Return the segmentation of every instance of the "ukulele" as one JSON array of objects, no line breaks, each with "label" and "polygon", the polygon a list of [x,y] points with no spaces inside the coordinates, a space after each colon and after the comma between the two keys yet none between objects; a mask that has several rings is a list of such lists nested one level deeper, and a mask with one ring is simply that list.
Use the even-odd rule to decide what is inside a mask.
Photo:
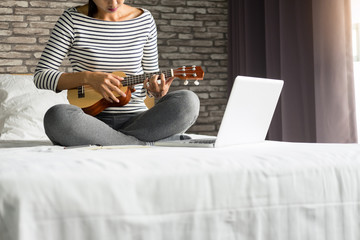
[{"label": "ukulele", "polygon": [[94,116],[98,114],[108,107],[120,107],[125,105],[129,102],[131,97],[131,93],[135,91],[131,86],[142,83],[148,78],[150,79],[152,75],[156,74],[159,75],[162,73],[165,75],[165,78],[172,77],[178,78],[184,80],[184,84],[187,85],[189,80],[195,80],[194,84],[199,85],[198,80],[202,80],[204,76],[204,73],[201,67],[197,66],[192,66],[188,67],[184,66],[176,69],[171,69],[163,71],[151,73],[147,73],[140,75],[136,75],[126,76],[126,74],[122,72],[113,72],[113,74],[125,78],[121,83],[120,90],[124,92],[127,95],[124,97],[120,96],[117,92],[113,92],[118,99],[119,99],[119,103],[114,102],[112,103],[103,98],[101,94],[96,91],[89,85],[80,86],[80,87],[68,90],[68,99],[70,104],[75,105],[81,108],[86,113],[90,115]]}]

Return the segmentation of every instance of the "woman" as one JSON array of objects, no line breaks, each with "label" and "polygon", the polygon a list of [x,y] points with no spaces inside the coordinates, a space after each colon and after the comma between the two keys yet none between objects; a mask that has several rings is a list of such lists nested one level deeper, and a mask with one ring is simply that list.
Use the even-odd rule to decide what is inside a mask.
[{"label": "woman", "polygon": [[[64,12],[57,22],[52,32],[49,40],[42,54],[34,75],[34,81],[37,87],[57,91],[75,88],[84,85],[89,85],[97,91],[109,102],[119,102],[114,93],[125,96],[119,87],[123,78],[116,76],[111,72],[120,71],[132,75],[154,72],[158,72],[157,34],[155,22],[150,12],[145,9],[138,9],[125,4],[123,0],[90,0],[87,5],[69,9]],[[199,112],[199,100],[193,92],[187,91],[178,91],[167,93],[174,78],[166,79],[162,73],[161,76],[154,75],[143,83],[134,86],[136,91],[132,93],[130,102],[123,107],[110,107],[94,117],[86,114],[78,107],[71,105],[57,105],[53,107],[45,114],[44,123],[46,134],[56,144],[67,146],[95,144],[104,145],[123,145],[144,144],[166,138],[184,132],[195,122]],[[154,107],[148,110],[144,103],[146,92],[161,99]],[[70,73],[59,72],[59,66],[67,54],[74,72]],[[161,80],[160,85],[157,78]]]}]

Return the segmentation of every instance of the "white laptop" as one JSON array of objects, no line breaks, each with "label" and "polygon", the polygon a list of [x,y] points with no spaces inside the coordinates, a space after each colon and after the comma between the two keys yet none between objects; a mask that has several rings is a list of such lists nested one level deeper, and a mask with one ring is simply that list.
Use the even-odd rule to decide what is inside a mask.
[{"label": "white laptop", "polygon": [[264,141],[270,125],[284,82],[281,80],[258,78],[253,77],[237,76],[234,82],[231,92],[224,114],[218,133],[217,137],[212,137],[205,139],[191,139],[171,141],[159,141],[154,143],[155,146],[188,147],[221,147],[260,142]]}]

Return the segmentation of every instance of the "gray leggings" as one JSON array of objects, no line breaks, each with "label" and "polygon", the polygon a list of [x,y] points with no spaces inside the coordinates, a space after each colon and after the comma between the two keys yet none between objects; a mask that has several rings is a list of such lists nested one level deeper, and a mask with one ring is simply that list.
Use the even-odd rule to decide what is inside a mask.
[{"label": "gray leggings", "polygon": [[46,112],[44,119],[44,125],[46,134],[54,144],[66,146],[91,145],[143,145],[147,142],[151,142],[166,138],[176,134],[185,132],[188,128],[192,126],[198,117],[200,104],[196,94],[187,90],[181,90],[179,91],[169,92],[167,95],[160,99],[154,107],[144,112],[127,114],[111,114],[101,113],[95,117],[86,114],[78,107],[66,104],[55,105]]}]

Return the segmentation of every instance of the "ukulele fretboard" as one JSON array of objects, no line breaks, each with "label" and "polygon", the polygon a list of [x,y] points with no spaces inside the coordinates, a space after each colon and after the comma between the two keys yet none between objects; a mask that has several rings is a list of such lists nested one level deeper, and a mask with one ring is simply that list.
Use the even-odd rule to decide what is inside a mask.
[{"label": "ukulele fretboard", "polygon": [[139,75],[134,75],[125,77],[123,81],[121,82],[123,86],[129,86],[137,84],[142,83],[148,78],[149,80],[155,73],[155,75],[159,75],[163,73],[165,76],[165,78],[172,77],[173,75],[173,70],[171,69],[167,70],[157,72],[147,73],[146,73]]}]

